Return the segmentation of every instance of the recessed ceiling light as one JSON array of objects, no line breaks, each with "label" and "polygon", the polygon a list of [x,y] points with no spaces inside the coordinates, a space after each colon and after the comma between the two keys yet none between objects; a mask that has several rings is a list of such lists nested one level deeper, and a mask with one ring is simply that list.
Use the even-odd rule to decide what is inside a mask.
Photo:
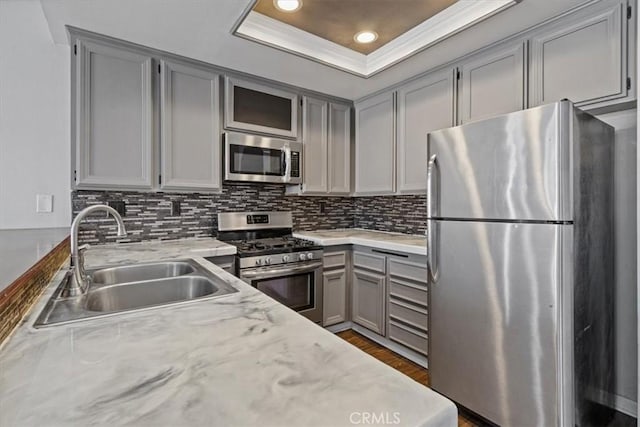
[{"label": "recessed ceiling light", "polygon": [[274,6],[281,11],[286,12],[293,12],[299,10],[302,6],[302,0],[274,0]]},{"label": "recessed ceiling light", "polygon": [[360,31],[362,32],[358,32],[354,37],[354,40],[359,43],[364,43],[362,44],[370,43],[378,39],[378,35],[376,32],[372,31]]}]

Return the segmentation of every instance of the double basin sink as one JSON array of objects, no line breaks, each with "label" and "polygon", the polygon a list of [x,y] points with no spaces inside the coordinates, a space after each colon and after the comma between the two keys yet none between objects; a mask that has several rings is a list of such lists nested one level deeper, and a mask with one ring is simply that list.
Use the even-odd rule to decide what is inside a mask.
[{"label": "double basin sink", "polygon": [[102,268],[88,271],[90,279],[89,289],[85,294],[73,297],[64,297],[64,291],[73,276],[71,271],[67,272],[66,276],[47,304],[34,324],[36,328],[54,324],[64,323],[124,312],[221,296],[237,292],[237,290],[213,274],[193,260],[178,260],[174,261],[137,264]]}]

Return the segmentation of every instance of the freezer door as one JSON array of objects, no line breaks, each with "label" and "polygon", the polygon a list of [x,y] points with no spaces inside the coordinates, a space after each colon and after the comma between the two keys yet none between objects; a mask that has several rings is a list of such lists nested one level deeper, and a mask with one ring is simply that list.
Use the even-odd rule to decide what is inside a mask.
[{"label": "freezer door", "polygon": [[553,221],[567,221],[572,219],[571,208],[571,170],[569,134],[571,122],[569,118],[573,110],[571,103],[564,101],[430,133],[428,137],[428,155],[434,165],[432,172],[433,182],[440,197],[438,205],[430,212],[431,216],[446,218]]},{"label": "freezer door", "polygon": [[570,369],[565,369],[571,359],[562,360],[558,349],[564,348],[560,343],[564,333],[565,320],[561,320],[559,302],[566,299],[559,296],[562,279],[561,265],[571,265],[563,260],[570,248],[571,225],[494,223],[488,222],[437,221],[432,225],[440,235],[437,259],[438,279],[429,286],[429,368],[432,388],[497,424],[505,426],[562,426],[559,398],[571,399],[571,390],[560,385],[570,383],[570,379],[560,378],[563,373],[570,375]]}]

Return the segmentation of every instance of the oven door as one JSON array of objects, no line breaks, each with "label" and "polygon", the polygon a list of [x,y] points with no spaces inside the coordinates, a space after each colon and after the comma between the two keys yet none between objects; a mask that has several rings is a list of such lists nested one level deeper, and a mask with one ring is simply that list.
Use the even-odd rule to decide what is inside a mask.
[{"label": "oven door", "polygon": [[251,285],[279,302],[296,311],[313,321],[318,323],[322,321],[322,263],[315,261],[310,263],[271,267],[265,267],[245,269],[240,271],[240,278]]}]

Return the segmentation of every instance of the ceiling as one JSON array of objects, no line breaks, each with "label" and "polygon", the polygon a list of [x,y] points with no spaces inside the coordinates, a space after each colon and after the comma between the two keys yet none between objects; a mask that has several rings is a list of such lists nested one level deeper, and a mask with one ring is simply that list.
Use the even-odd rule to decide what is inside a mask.
[{"label": "ceiling", "polygon": [[306,58],[232,35],[233,27],[252,4],[254,0],[40,0],[54,43],[69,44],[65,25],[69,25],[255,75],[342,98],[355,100],[394,84],[523,30],[581,4],[586,0],[524,0],[519,4],[458,33],[368,78],[364,78]]},{"label": "ceiling", "polygon": [[[348,0],[304,0],[303,5],[298,11],[291,13],[283,12],[275,7],[273,0],[258,0],[252,10],[363,54],[369,54],[414,27],[455,3],[458,0]],[[366,44],[357,43],[353,37],[358,31],[374,31],[379,35],[376,41]]]}]

